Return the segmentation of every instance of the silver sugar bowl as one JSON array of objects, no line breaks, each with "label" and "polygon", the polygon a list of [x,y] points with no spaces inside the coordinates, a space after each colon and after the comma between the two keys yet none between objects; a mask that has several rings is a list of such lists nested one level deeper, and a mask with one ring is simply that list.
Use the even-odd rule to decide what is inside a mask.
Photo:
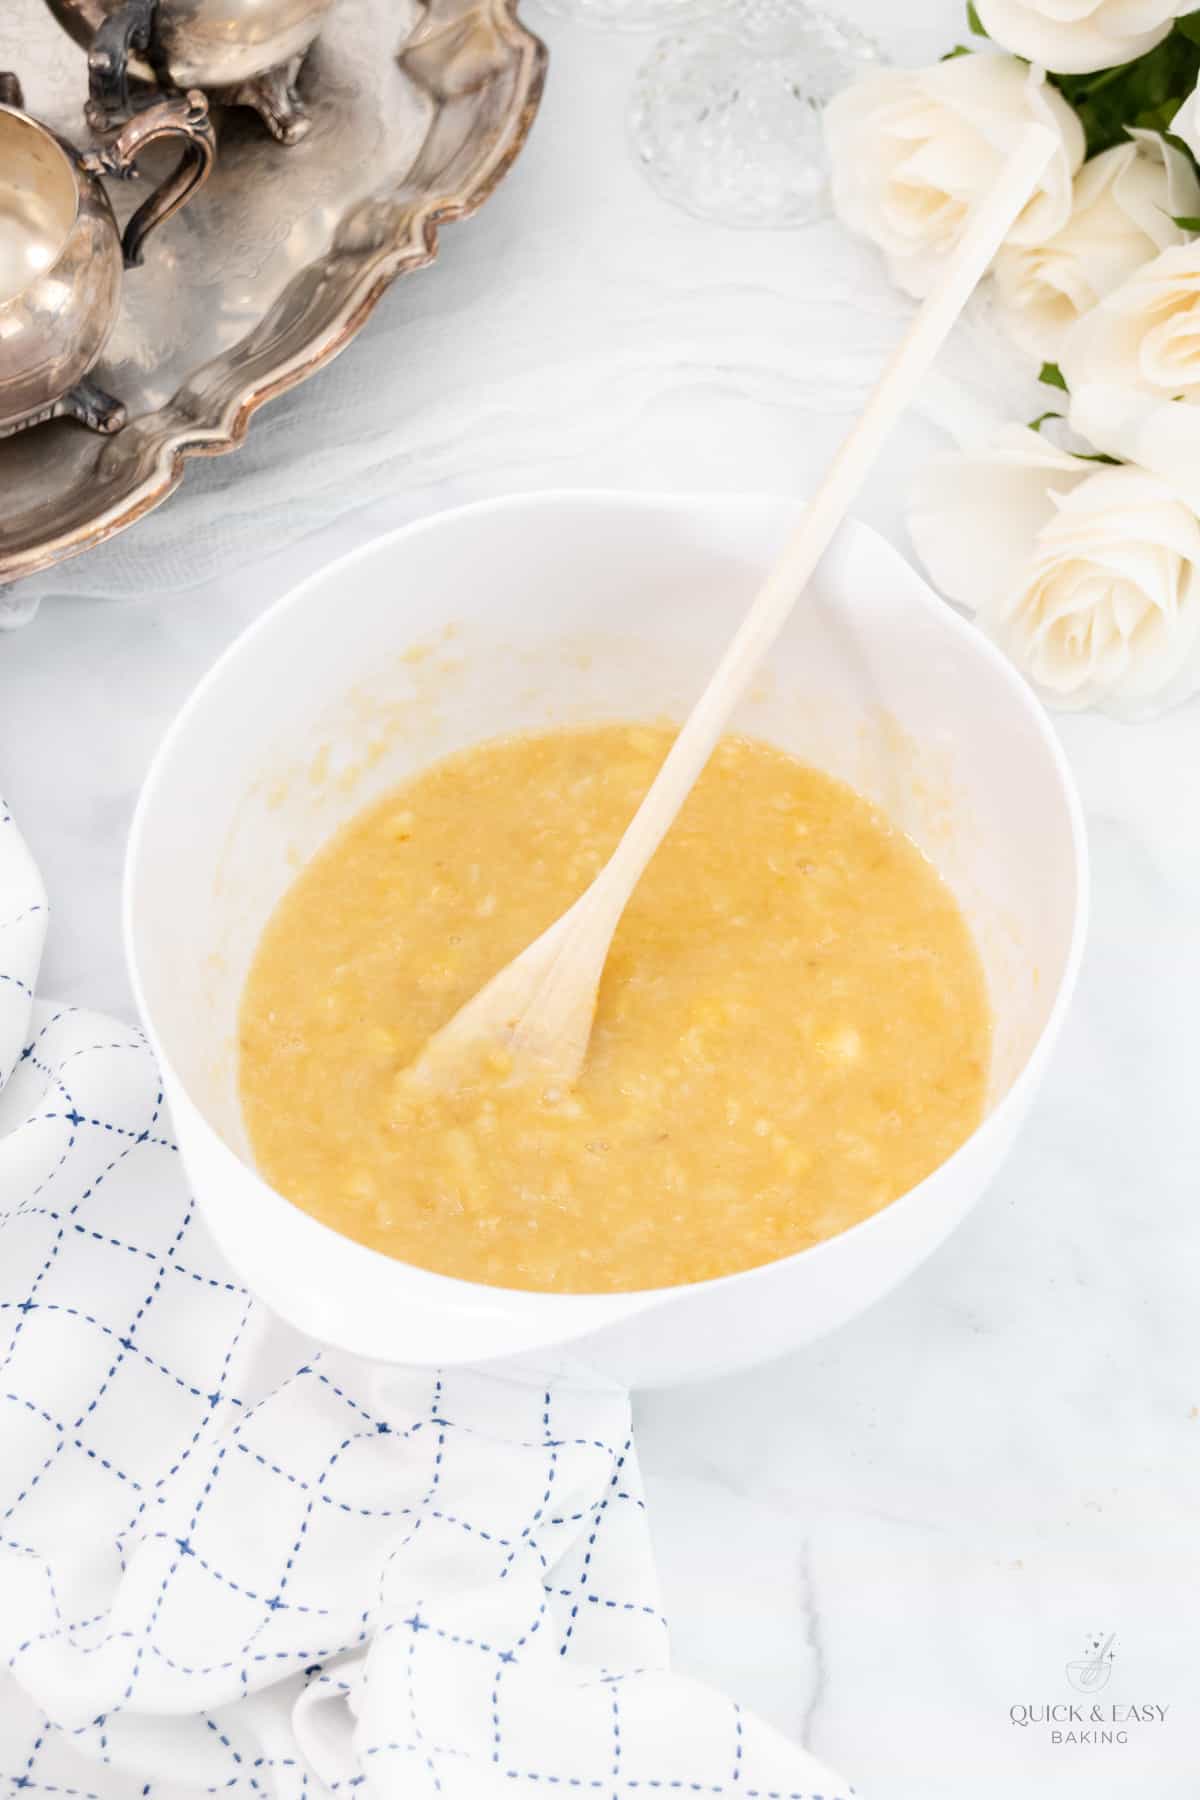
[{"label": "silver sugar bowl", "polygon": [[212,100],[254,108],[275,138],[287,146],[305,136],[312,122],[296,88],[299,70],[335,0],[45,0],[56,19],[89,53],[90,98],[87,115],[91,128],[101,134],[124,120],[139,102],[131,98],[130,75],[164,92],[201,88]]},{"label": "silver sugar bowl", "polygon": [[[18,78],[0,72],[0,438],[52,418],[69,416],[97,431],[111,433],[125,422],[125,407],[89,379],[117,317],[124,268],[139,265],[146,237],[193,196],[208,176],[216,150],[205,99],[199,91],[164,99],[133,117],[109,144],[80,151],[25,111]],[[99,177],[132,175],[139,155],[149,143],[167,136],[184,140],[182,160],[134,214],[122,235]]]}]

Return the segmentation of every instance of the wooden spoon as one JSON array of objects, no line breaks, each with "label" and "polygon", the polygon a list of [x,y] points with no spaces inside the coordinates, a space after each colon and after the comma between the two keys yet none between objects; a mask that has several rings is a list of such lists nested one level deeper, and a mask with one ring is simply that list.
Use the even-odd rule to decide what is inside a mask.
[{"label": "wooden spoon", "polygon": [[414,1082],[449,1092],[476,1077],[488,1061],[520,1078],[536,1076],[546,1089],[567,1089],[576,1082],[586,1054],[601,975],[618,921],[643,872],[704,768],[733,710],[782,627],[866,477],[892,425],[904,410],[1046,166],[1055,144],[1051,132],[1033,124],[1025,130],[992,187],[982,196],[936,287],[924,302],[762,587],[607,864],[577,902],[435,1033],[408,1074]]}]

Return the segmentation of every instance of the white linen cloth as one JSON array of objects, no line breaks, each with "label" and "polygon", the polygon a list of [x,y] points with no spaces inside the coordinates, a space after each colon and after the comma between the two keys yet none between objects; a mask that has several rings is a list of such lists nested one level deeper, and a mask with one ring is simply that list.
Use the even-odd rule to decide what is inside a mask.
[{"label": "white linen cloth", "polygon": [[91,1800],[178,1800],[207,1791],[266,1800],[312,1800],[358,1788],[366,1795],[471,1800],[579,1791],[626,1800],[693,1794],[757,1800],[846,1800],[852,1789],[731,1700],[671,1672],[625,1391],[581,1382],[551,1391],[478,1370],[441,1375],[373,1366],[307,1342],[273,1319],[234,1279],[207,1237],[179,1168],[153,1057],[137,1029],[34,998],[48,909],[41,879],[5,807],[0,802],[0,1663],[0,1785],[7,1792]]}]

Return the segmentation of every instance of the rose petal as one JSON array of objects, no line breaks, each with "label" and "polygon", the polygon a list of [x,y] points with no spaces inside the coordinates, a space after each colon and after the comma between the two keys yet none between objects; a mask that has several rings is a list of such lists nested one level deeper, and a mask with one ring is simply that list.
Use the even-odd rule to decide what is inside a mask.
[{"label": "rose petal", "polygon": [[[1200,182],[1192,159],[1166,140],[1162,133],[1127,125],[1128,135],[1137,143],[1144,156],[1162,160],[1166,181],[1166,206],[1155,203],[1136,215],[1139,224],[1163,249],[1181,240],[1182,230],[1174,225],[1175,217],[1200,217]],[[1178,136],[1177,123],[1172,121],[1172,135]],[[1122,203],[1129,211],[1129,201],[1122,195]]]},{"label": "rose petal", "polygon": [[1027,570],[1030,548],[1037,534],[1053,515],[1052,487],[1067,489],[1086,478],[1090,467],[1060,451],[1034,431],[1013,425],[1001,427],[985,445],[973,450],[934,458],[918,472],[911,494],[906,521],[914,546],[936,585],[955,602],[971,611],[989,612],[1000,606]]},{"label": "rose petal", "polygon": [[975,0],[980,21],[989,36],[1008,51],[1062,74],[1084,73],[1119,66],[1145,54],[1170,33],[1177,7],[1168,0]]}]

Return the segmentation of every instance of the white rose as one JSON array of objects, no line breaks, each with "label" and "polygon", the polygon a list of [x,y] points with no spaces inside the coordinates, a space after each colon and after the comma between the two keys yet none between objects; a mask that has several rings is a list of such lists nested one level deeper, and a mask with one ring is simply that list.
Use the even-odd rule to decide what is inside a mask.
[{"label": "white rose", "polygon": [[1189,10],[1183,0],[976,0],[976,13],[987,35],[1006,50],[1060,74],[1083,73],[1120,66],[1148,52],[1168,35],[1178,13]]},{"label": "white rose", "polygon": [[1023,670],[1049,704],[1068,710],[1097,705],[1126,717],[1160,711],[1200,689],[1200,520],[1172,486],[1134,467],[1098,465],[1063,452],[1026,427],[1004,426],[980,449],[938,457],[922,470],[914,487],[908,522],[914,543],[933,580],[950,599],[977,613],[979,622]]},{"label": "white rose", "polygon": [[1037,190],[1009,232],[1012,243],[1040,243],[1054,236],[1066,222],[1071,211],[1072,179],[1083,159],[1084,135],[1076,114],[1038,71],[1008,56],[985,52],[955,57],[923,70],[886,69],[866,74],[829,102],[824,115],[835,208],[847,227],[880,245],[895,283],[917,298],[929,291],[941,264],[958,242],[973,201],[991,184],[1023,125],[1033,120],[1052,128],[1059,142]]},{"label": "white rose", "polygon": [[1072,214],[1058,233],[1038,244],[1007,244],[998,254],[993,269],[1002,319],[1018,344],[1040,360],[1059,361],[1066,332],[1077,319],[1161,249],[1187,241],[1188,232],[1173,222],[1176,217],[1193,217],[1200,213],[1200,185],[1190,159],[1152,131],[1135,131],[1137,141],[1118,145],[1085,163],[1074,179]]},{"label": "white rose", "polygon": [[1168,248],[1129,277],[1067,331],[1059,361],[1070,390],[1069,419],[1072,427],[1099,449],[1162,475],[1200,507],[1200,242]]}]

